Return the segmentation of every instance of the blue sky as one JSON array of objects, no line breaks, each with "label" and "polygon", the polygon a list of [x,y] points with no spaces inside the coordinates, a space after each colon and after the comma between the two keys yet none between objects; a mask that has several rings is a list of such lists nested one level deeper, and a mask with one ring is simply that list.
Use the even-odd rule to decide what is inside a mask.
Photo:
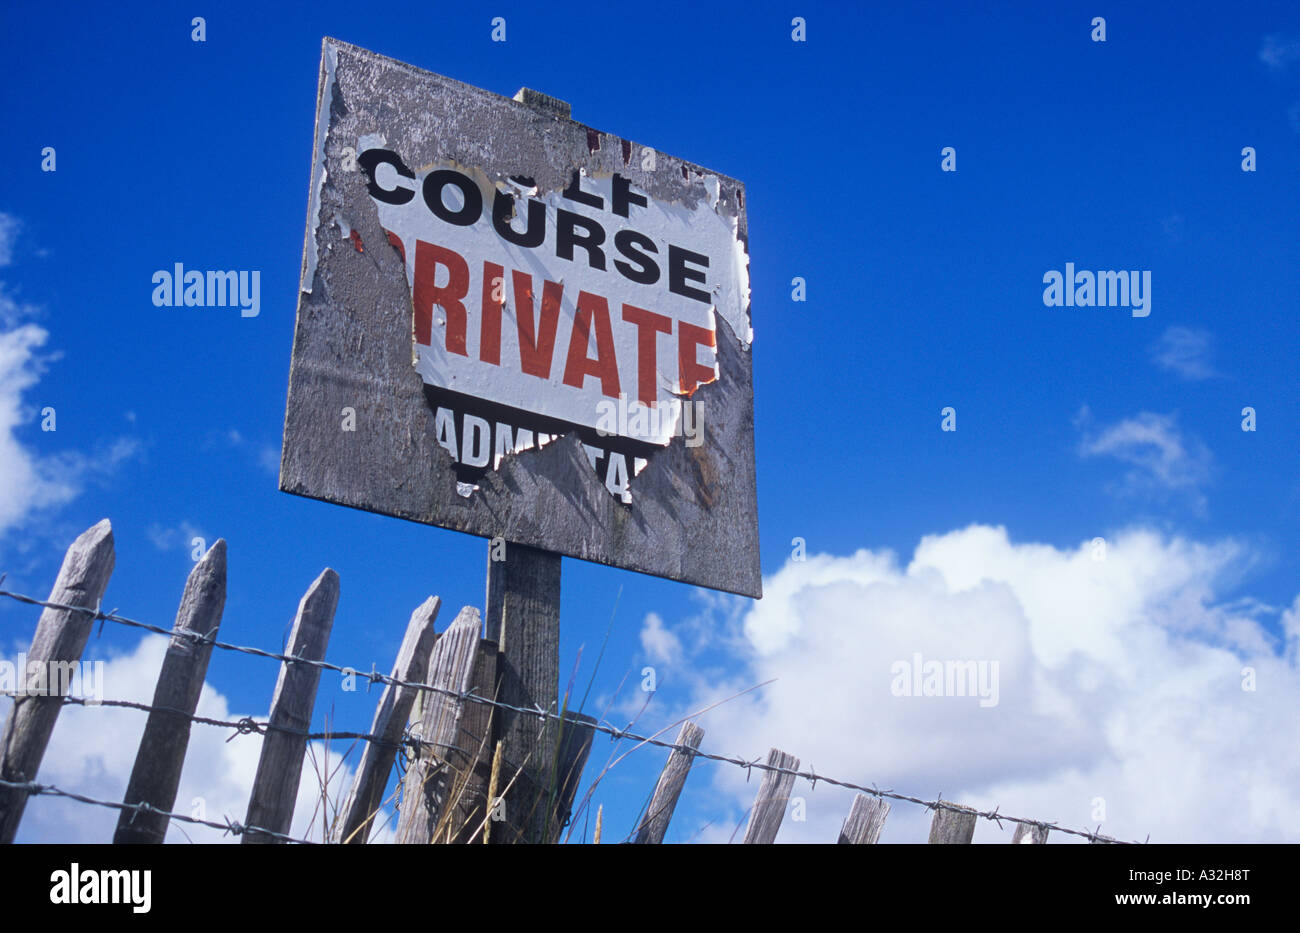
[{"label": "blue sky", "polygon": [[[1163,632],[1151,678],[1172,684],[1184,670],[1167,616],[1212,618],[1198,646],[1276,661],[1288,692],[1298,685],[1287,611],[1300,591],[1300,397],[1293,366],[1300,353],[1300,9],[1284,2],[1222,5],[972,4],[907,4],[879,11],[812,4],[664,4],[561,11],[508,3],[477,6],[316,4],[89,7],[10,3],[0,15],[6,145],[0,149],[4,331],[46,335],[6,343],[4,469],[0,562],[9,588],[44,596],[70,539],[105,515],[114,522],[118,559],[106,602],[131,616],[169,626],[188,570],[192,535],[229,540],[230,583],[223,638],[278,649],[300,595],[325,565],[340,572],[343,594],[327,657],[336,663],[389,668],[410,611],[430,593],[444,598],[444,621],[484,599],[484,540],[289,496],[275,487],[308,187],[320,38],[328,35],[508,96],[527,85],[571,102],[574,118],[744,180],[749,216],[760,541],[764,573],[812,602],[750,604],[665,581],[565,559],[561,670],[577,669],[581,694],[612,616],[612,631],[591,695],[605,702],[629,675],[609,717],[621,726],[641,700],[639,670],[655,663],[660,687],[640,724],[654,730],[723,687],[782,675],[782,649],[763,639],[840,586],[873,586],[845,563],[861,550],[898,555],[897,585],[924,536],[956,535],[971,525],[1005,528],[1011,564],[1072,552],[1098,536],[1165,556],[1210,549],[1167,578],[1152,572],[1130,622]],[[825,752],[848,779],[924,794],[965,788],[974,799],[1000,790],[1069,824],[1099,823],[1075,797],[1050,795],[1051,767],[1033,788],[959,754],[940,768],[841,757]],[[261,313],[152,306],[150,276],[172,266],[261,270]],[[1151,271],[1152,313],[1043,305],[1043,274],[1066,266]],[[751,794],[703,765],[688,787],[675,838],[729,836]],[[663,759],[646,749],[621,762],[595,793],[614,832],[627,833]],[[208,681],[240,714],[265,714],[276,674],[273,664],[216,653]],[[756,758],[791,724],[758,700],[706,734],[706,748]],[[376,695],[342,693],[326,676],[316,711],[343,729],[367,726]],[[1023,603],[1042,677],[1053,670],[1025,578],[984,569]],[[0,604],[5,654],[25,648],[36,614]],[[86,654],[110,658],[135,653],[138,636],[108,627]],[[1150,697],[1133,687],[1123,710],[1095,700],[1107,734]],[[975,535],[945,573],[986,558],[1003,545]],[[73,838],[73,823],[29,819],[28,838]],[[58,773],[121,791],[85,757]],[[1130,784],[1098,777],[1114,809],[1139,797]],[[855,638],[907,622],[853,617]],[[1300,794],[1294,750],[1275,793]],[[962,640],[951,626],[926,643],[933,654]],[[795,536],[817,557],[802,567],[788,563]],[[1177,773],[1177,747],[1143,774]],[[1272,714],[1241,712],[1263,740]],[[1196,829],[1162,813],[1166,839]],[[1115,831],[1147,832],[1132,806]],[[190,16],[206,17],[206,42],[191,42]],[[491,42],[491,17],[506,17],[507,42]],[[42,407],[57,409],[57,432],[40,431]],[[807,42],[791,41],[791,17],[807,19]],[[1090,41],[1092,17],[1106,16],[1106,42]],[[942,147],[956,148],[957,172],[940,171]],[[874,739],[832,722],[845,745]],[[944,406],[957,409],[957,431],[939,430]],[[57,172],[39,170],[45,146],[56,147]],[[1242,407],[1256,408],[1258,430],[1241,431]],[[1258,171],[1241,171],[1244,146],[1256,148]],[[805,277],[808,301],[791,301],[793,277]],[[991,730],[1015,744],[1015,722]],[[598,738],[591,773],[611,747]],[[1124,665],[1100,657],[1099,677]],[[1203,689],[1189,702],[1218,708]]]}]

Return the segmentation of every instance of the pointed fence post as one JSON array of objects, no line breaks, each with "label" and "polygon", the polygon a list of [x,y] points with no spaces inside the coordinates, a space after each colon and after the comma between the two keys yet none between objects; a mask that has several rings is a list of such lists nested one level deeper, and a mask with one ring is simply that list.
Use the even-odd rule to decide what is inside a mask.
[{"label": "pointed fence post", "polygon": [[[383,803],[383,796],[413,704],[420,691],[416,688],[385,684],[372,723],[370,734],[379,738],[379,742],[366,742],[351,791],[342,811],[336,841],[349,844],[364,844],[373,828],[373,822]],[[436,634],[434,626],[441,603],[438,597],[431,596],[415,610],[410,619],[392,671],[392,679],[408,683],[424,683],[429,661]]]},{"label": "pointed fence post", "polygon": [[[266,844],[282,841],[255,830],[287,834],[290,828],[300,781],[303,762],[321,671],[316,665],[286,661],[282,663],[274,692],[268,726],[263,742],[241,842],[245,844]],[[300,600],[286,655],[311,661],[323,660],[339,598],[339,577],[332,569],[326,568]]]},{"label": "pointed fence post", "polygon": [[750,814],[750,818],[744,840],[745,844],[769,844],[773,843],[783,819],[795,778],[792,772],[798,769],[799,759],[773,747],[768,754],[767,765],[772,768],[781,768],[783,772],[765,770],[756,799]]},{"label": "pointed fence post", "polygon": [[[23,696],[15,697],[0,740],[0,778],[12,782],[34,781],[62,706],[69,676],[79,662],[94,621],[92,613],[46,608],[41,615],[27,655],[28,668],[21,680]],[[47,602],[95,610],[100,603],[116,561],[111,524],[106,518],[81,534],[68,549]],[[27,791],[0,787],[0,844],[13,842],[28,799]]]},{"label": "pointed fence post", "polygon": [[672,750],[657,783],[644,817],[634,839],[637,844],[661,844],[695,758],[694,751],[698,749],[705,732],[694,723],[689,721],[683,724],[674,744],[678,747]]},{"label": "pointed fence post", "polygon": [[212,648],[211,641],[198,642],[195,637],[215,639],[221,620],[226,596],[226,541],[219,538],[197,563],[187,579],[171,639],[161,667],[152,702],[124,798],[125,804],[146,804],[162,813],[132,810],[121,810],[113,840],[115,844],[162,844],[169,822],[164,814],[173,808],[190,736],[191,722],[204,682]]},{"label": "pointed fence post", "polygon": [[942,806],[936,809],[933,819],[928,840],[929,844],[971,844],[976,825],[977,815],[974,809],[940,800]]},{"label": "pointed fence post", "polygon": [[860,793],[854,797],[850,813],[843,826],[838,839],[839,844],[876,844],[891,806],[883,799]]},{"label": "pointed fence post", "polygon": [[[464,844],[482,841],[479,829],[487,814],[493,745],[495,707],[485,703],[467,702],[462,706],[457,747],[448,750],[448,762],[455,777],[450,804],[452,812],[447,820],[453,842]],[[484,639],[479,641],[468,691],[488,699],[495,699],[497,676],[498,647],[495,642]]]},{"label": "pointed fence post", "polygon": [[[424,844],[434,841],[442,828],[442,818],[447,811],[453,777],[447,764],[448,750],[457,740],[464,701],[445,692],[425,691],[423,714],[420,723],[421,745],[404,778],[396,841],[405,844]],[[429,685],[456,694],[466,694],[473,671],[481,630],[481,621],[477,608],[464,607],[453,624],[437,639],[430,662]]]}]

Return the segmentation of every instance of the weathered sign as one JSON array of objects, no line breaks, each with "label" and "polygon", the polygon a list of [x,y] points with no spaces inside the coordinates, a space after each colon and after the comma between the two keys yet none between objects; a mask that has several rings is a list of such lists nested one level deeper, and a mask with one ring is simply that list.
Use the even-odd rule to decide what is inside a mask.
[{"label": "weathered sign", "polygon": [[328,38],[323,48],[309,208],[279,484],[286,491],[745,595],[760,596],[754,468],[747,238],[743,185],[730,178],[572,121],[559,101],[514,101]]}]

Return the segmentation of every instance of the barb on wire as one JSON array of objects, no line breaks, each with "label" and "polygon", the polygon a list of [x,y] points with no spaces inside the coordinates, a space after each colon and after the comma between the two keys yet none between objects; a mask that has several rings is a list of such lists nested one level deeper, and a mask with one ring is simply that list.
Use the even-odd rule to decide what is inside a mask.
[{"label": "barb on wire", "polygon": [[[650,736],[643,736],[602,721],[587,726],[594,731],[609,735],[615,741],[625,739],[638,743],[690,754],[695,758],[729,764],[746,769],[747,777],[753,768],[812,781],[818,781],[882,798],[912,803],[930,810],[947,810],[969,814],[973,808],[956,805],[942,799],[930,800],[834,778],[821,774],[769,764],[759,758],[752,761],[737,757],[706,752]],[[95,609],[51,602],[0,589],[0,596],[30,605],[87,615],[94,620],[109,621],[171,637],[182,637],[220,649],[266,658],[289,664],[303,664],[342,674],[356,673],[355,669],[324,661],[273,652],[253,647],[232,644],[182,629],[168,629]],[[554,708],[528,707],[513,705],[503,701],[424,683],[404,681],[375,671],[370,677],[377,682],[444,695],[462,702],[472,702],[530,717],[554,720],[563,724],[567,722]],[[976,817],[997,822],[1004,821],[1031,826],[1050,825],[1053,831],[1096,841],[1099,837],[1097,831],[1078,830],[1035,819],[1011,816],[995,811],[974,810]],[[342,735],[312,736],[318,738],[339,738],[350,737],[372,740],[376,738],[364,734]],[[1100,836],[1105,842],[1117,844],[1141,844]]]}]

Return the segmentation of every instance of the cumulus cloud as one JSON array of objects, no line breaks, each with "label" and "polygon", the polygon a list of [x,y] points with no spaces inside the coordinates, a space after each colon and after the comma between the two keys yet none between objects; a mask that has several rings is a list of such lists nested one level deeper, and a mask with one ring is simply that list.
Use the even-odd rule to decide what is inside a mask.
[{"label": "cumulus cloud", "polygon": [[[1073,548],[1011,541],[1001,527],[975,526],[923,539],[905,567],[891,553],[869,551],[790,562],[764,582],[765,595],[737,624],[746,646],[727,679],[699,678],[690,708],[701,707],[751,684],[776,678],[765,690],[729,701],[701,718],[707,749],[753,759],[775,745],[820,773],[929,798],[942,793],[945,799],[1128,839],[1160,841],[1300,841],[1300,834],[1284,816],[1300,806],[1300,678],[1297,671],[1300,599],[1281,616],[1254,600],[1221,601],[1215,593],[1235,583],[1258,556],[1232,540],[1205,544],[1134,528],[1116,536],[1101,550],[1088,541]],[[893,666],[917,656],[934,661],[997,661],[1000,683],[995,707],[972,695],[899,696]],[[834,841],[853,793],[800,781],[794,786],[807,820],[785,819],[780,841]],[[741,769],[719,765],[711,771],[718,818],[699,838],[726,842],[743,823],[757,785]],[[924,842],[930,816],[922,807],[895,802],[881,842]],[[1007,842],[1013,829],[980,820],[975,841]]]},{"label": "cumulus cloud", "polygon": [[1218,375],[1212,363],[1212,339],[1210,333],[1203,329],[1173,326],[1168,327],[1151,349],[1152,360],[1159,368],[1169,371],[1182,378],[1191,381],[1210,379]]},{"label": "cumulus cloud", "polygon": [[[0,474],[6,479],[0,486],[0,536],[20,525],[29,514],[40,509],[63,504],[75,497],[77,488],[65,471],[57,469],[53,463],[40,457],[19,440],[15,431],[30,420],[29,409],[24,403],[24,393],[38,382],[43,368],[43,361],[39,352],[48,339],[48,332],[34,323],[25,323],[0,332]],[[11,301],[0,291],[0,303]]]},{"label": "cumulus cloud", "polygon": [[[122,800],[147,716],[142,712],[123,708],[67,706],[61,713],[39,773],[39,781],[103,800]],[[261,748],[261,738],[254,734],[237,736],[227,743],[231,730],[194,724],[173,811],[218,822],[228,817],[243,822]],[[111,842],[118,812],[45,795],[29,799],[17,841],[96,843]],[[305,759],[290,835],[320,841],[324,831],[321,776],[325,774],[330,817],[351,785],[355,757],[341,764],[339,753],[313,741]],[[104,660],[103,698],[149,703],[169,640],[149,635],[131,653]],[[238,838],[208,827],[173,821],[167,835],[167,842],[238,842]],[[232,722],[247,714],[232,710],[228,699],[209,684],[204,685],[196,711],[198,715]],[[391,838],[390,830],[376,836],[376,842]],[[84,661],[96,660],[88,649]]]},{"label": "cumulus cloud", "polygon": [[1091,413],[1085,408],[1075,423],[1085,432],[1079,448],[1084,457],[1113,457],[1133,467],[1117,491],[1127,494],[1145,495],[1174,493],[1185,494],[1200,513],[1205,510],[1205,500],[1200,490],[1210,479],[1213,462],[1211,453],[1204,443],[1181,429],[1175,416],[1143,412],[1107,427],[1093,429]]},{"label": "cumulus cloud", "polygon": [[658,663],[674,663],[681,658],[682,646],[677,635],[665,628],[662,618],[656,613],[650,612],[646,617],[640,635],[641,645],[650,661]]},{"label": "cumulus cloud", "polygon": [[[50,336],[48,331],[33,320],[40,310],[15,299],[4,283],[0,281],[0,474],[5,480],[0,486],[0,537],[25,524],[32,516],[67,503],[79,495],[85,484],[105,477],[138,453],[138,441],[124,437],[104,443],[91,453],[68,451],[51,454],[40,453],[20,439],[19,430],[34,423],[40,413],[27,397],[55,356],[44,349]],[[19,224],[12,216],[0,213],[0,267],[9,264]]]}]

